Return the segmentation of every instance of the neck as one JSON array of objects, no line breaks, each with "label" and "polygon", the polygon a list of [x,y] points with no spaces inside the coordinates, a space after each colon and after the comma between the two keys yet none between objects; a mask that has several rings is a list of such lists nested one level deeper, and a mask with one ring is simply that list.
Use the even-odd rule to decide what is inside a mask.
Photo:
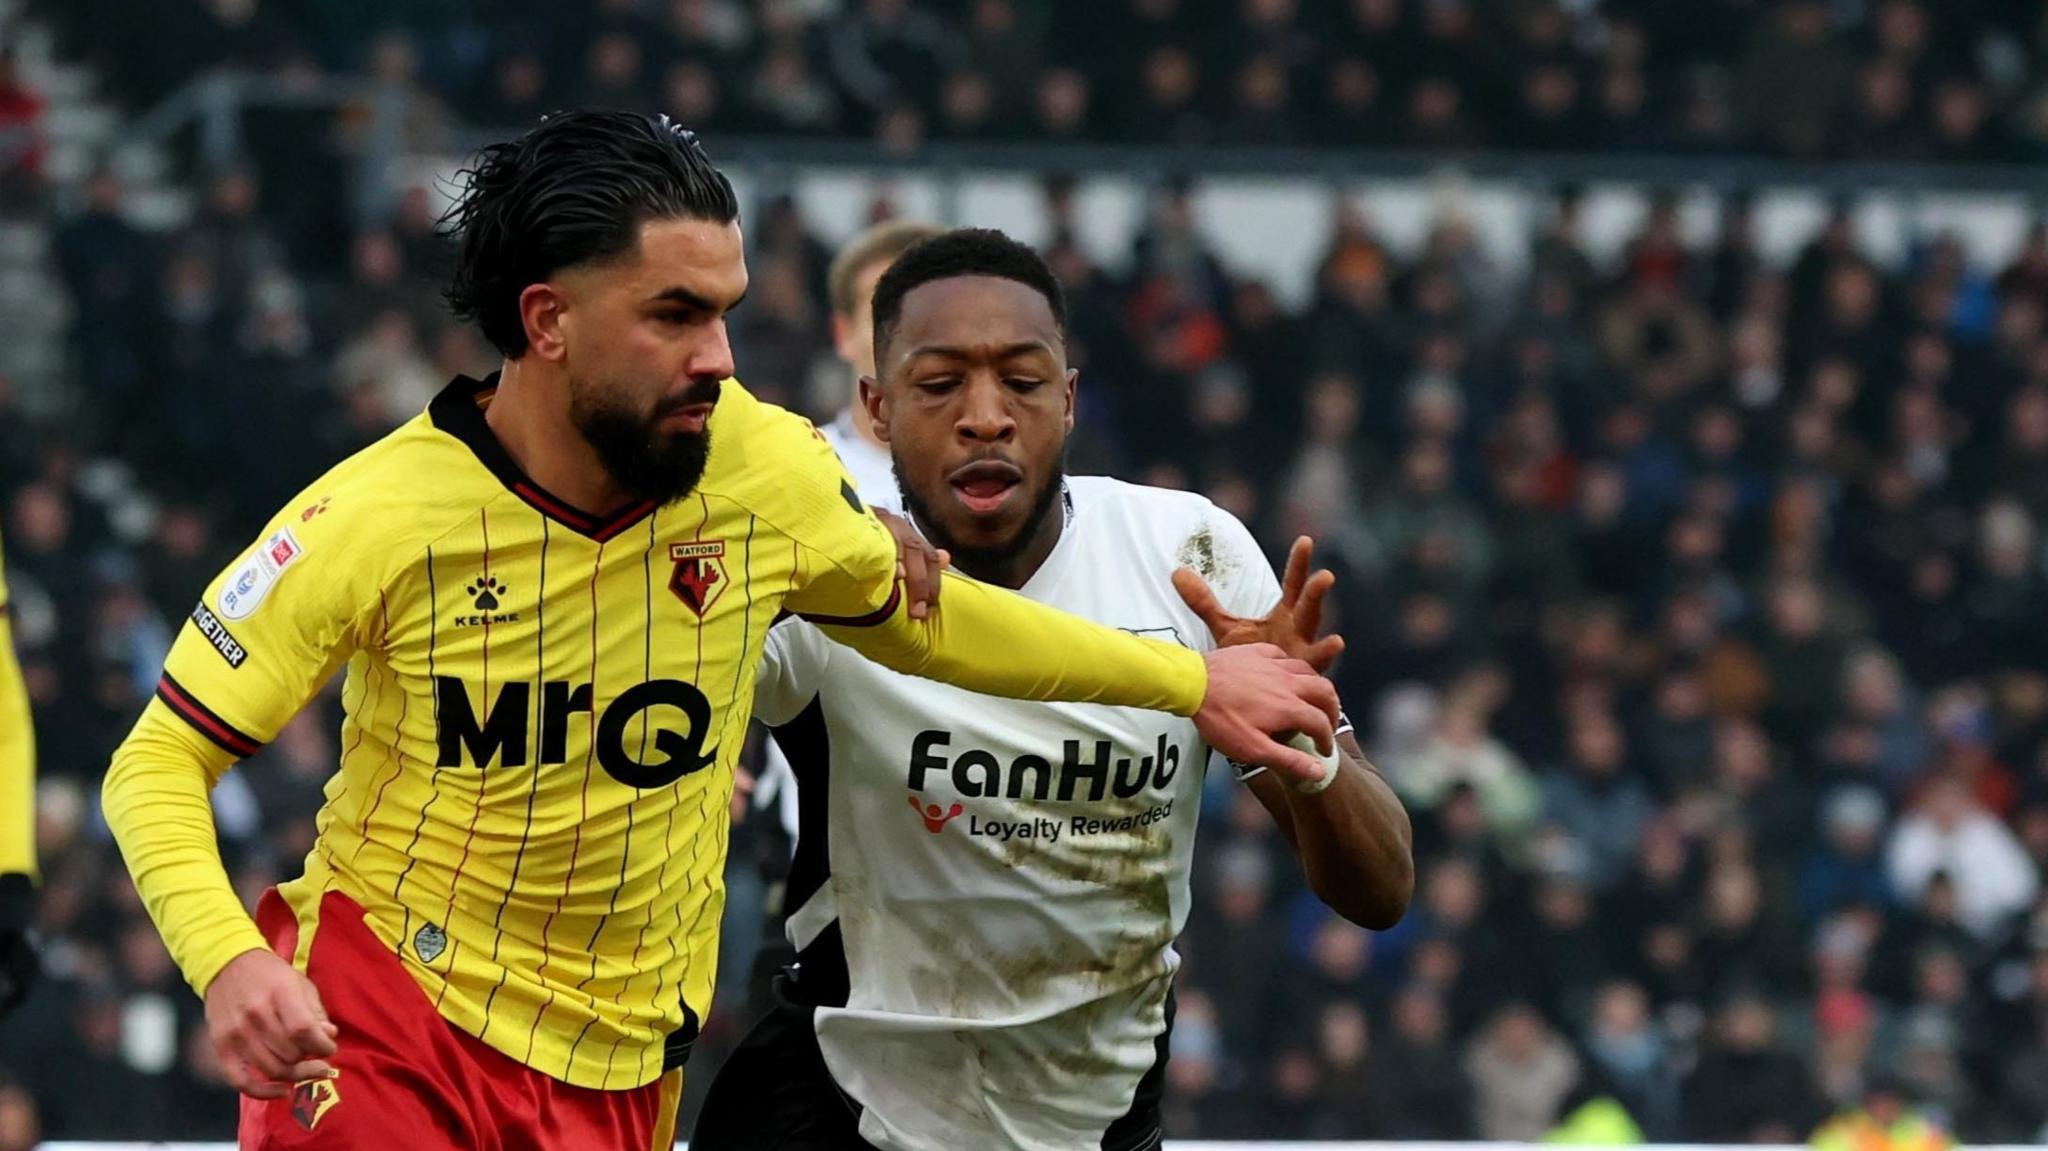
[{"label": "neck", "polygon": [[[1064,494],[1056,494],[1054,506],[1048,510],[1034,530],[1028,544],[1014,554],[1000,557],[958,548],[948,548],[953,557],[953,566],[963,573],[979,581],[1016,591],[1030,580],[1042,566],[1059,541],[1065,526]],[[911,507],[910,516],[927,538],[936,539],[929,524]],[[1058,488],[1063,492],[1063,481]]]},{"label": "neck", "polygon": [[632,497],[621,489],[569,417],[566,381],[543,377],[540,367],[509,359],[503,364],[497,389],[485,411],[486,424],[520,469],[545,491],[587,513],[601,517],[626,505]]}]

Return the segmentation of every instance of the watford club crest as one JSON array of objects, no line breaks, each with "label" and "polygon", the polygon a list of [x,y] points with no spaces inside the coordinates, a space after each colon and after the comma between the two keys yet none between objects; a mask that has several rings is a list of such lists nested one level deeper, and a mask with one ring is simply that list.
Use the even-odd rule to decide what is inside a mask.
[{"label": "watford club crest", "polygon": [[305,1130],[312,1131],[321,1119],[340,1099],[337,1082],[340,1072],[336,1071],[333,1078],[325,1078],[302,1081],[294,1086],[291,1098],[293,1119]]},{"label": "watford club crest", "polygon": [[674,566],[668,586],[670,591],[700,618],[704,617],[721,594],[729,581],[724,562],[725,544],[723,540],[701,541],[671,544],[670,556]]}]

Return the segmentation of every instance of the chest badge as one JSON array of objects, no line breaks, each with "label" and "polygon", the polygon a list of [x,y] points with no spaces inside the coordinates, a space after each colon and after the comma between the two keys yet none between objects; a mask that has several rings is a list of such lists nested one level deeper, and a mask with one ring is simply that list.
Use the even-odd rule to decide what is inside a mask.
[{"label": "chest badge", "polygon": [[723,592],[729,580],[724,561],[725,545],[723,540],[698,541],[670,544],[669,553],[674,567],[667,588],[701,620]]}]

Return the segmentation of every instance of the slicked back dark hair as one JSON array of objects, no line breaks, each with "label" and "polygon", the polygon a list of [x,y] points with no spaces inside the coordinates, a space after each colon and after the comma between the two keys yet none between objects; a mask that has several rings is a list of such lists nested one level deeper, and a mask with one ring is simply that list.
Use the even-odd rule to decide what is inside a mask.
[{"label": "slicked back dark hair", "polygon": [[904,296],[927,283],[964,276],[989,276],[1011,280],[1033,289],[1044,297],[1063,338],[1066,330],[1066,305],[1062,287],[1048,264],[1035,250],[995,229],[965,228],[949,231],[914,245],[895,260],[879,279],[872,298],[873,340],[878,364],[900,318]]},{"label": "slicked back dark hair", "polygon": [[663,115],[586,110],[551,115],[516,140],[487,146],[462,174],[467,184],[441,224],[460,239],[459,260],[444,295],[456,317],[475,320],[487,339],[508,358],[519,358],[528,347],[518,303],[521,292],[564,268],[612,259],[636,249],[640,226],[651,219],[682,218],[728,223],[738,217],[738,203],[730,182],[707,158],[695,135]]}]

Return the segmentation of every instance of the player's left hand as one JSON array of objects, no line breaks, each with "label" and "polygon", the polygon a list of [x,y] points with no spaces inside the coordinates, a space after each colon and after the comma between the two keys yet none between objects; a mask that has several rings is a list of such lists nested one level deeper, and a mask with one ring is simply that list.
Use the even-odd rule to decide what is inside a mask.
[{"label": "player's left hand", "polygon": [[25,1000],[30,987],[40,972],[40,962],[29,932],[33,920],[34,902],[33,884],[27,874],[14,873],[0,876],[0,1019]]},{"label": "player's left hand", "polygon": [[1328,569],[1310,572],[1314,541],[1303,535],[1293,543],[1282,582],[1281,601],[1262,620],[1237,617],[1226,611],[1207,582],[1193,569],[1183,567],[1172,573],[1172,583],[1190,609],[1208,626],[1219,648],[1266,642],[1278,647],[1290,657],[1304,661],[1320,673],[1327,673],[1345,647],[1341,635],[1317,636],[1322,624],[1324,599],[1337,580]]},{"label": "player's left hand", "polygon": [[950,553],[933,546],[904,518],[878,508],[872,508],[873,513],[891,532],[898,544],[897,576],[904,584],[909,613],[912,619],[924,620],[938,603],[944,570],[950,563]]}]

